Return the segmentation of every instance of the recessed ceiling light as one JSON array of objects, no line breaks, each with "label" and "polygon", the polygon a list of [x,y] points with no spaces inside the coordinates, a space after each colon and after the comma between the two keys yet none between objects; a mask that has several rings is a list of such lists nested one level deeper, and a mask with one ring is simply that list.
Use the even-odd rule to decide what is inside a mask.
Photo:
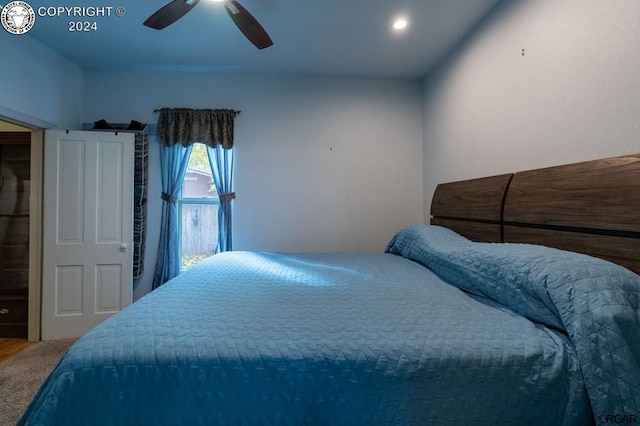
[{"label": "recessed ceiling light", "polygon": [[408,21],[404,18],[397,18],[393,23],[393,28],[398,31],[406,29],[408,25]]}]

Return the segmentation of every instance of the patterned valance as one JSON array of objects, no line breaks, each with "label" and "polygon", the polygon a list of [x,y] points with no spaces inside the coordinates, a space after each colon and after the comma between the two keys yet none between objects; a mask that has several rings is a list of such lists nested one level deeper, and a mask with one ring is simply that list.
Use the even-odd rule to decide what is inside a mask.
[{"label": "patterned valance", "polygon": [[234,132],[234,120],[238,112],[234,110],[224,109],[199,109],[177,108],[162,108],[158,119],[157,136],[161,142],[168,146],[178,144],[189,146],[194,143],[202,143],[213,148],[220,144],[225,150],[233,148]]}]

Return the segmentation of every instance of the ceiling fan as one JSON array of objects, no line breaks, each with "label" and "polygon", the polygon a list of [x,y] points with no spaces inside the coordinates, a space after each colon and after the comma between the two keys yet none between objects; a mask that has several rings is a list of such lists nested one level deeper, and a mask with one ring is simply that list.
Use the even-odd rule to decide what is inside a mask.
[{"label": "ceiling fan", "polygon": [[[223,0],[225,9],[235,24],[249,41],[250,41],[259,49],[264,49],[274,44],[265,30],[261,25],[238,1],[232,0]],[[145,20],[143,24],[148,27],[160,30],[174,23],[197,5],[200,0],[173,0],[157,11]]]}]

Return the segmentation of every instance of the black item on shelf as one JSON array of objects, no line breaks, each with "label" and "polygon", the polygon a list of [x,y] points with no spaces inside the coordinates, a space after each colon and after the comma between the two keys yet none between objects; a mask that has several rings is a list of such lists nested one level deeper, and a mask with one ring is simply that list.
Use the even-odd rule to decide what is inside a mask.
[{"label": "black item on shelf", "polygon": [[125,123],[118,123],[112,124],[103,119],[100,120],[95,121],[92,130],[115,130],[140,131],[145,130],[146,124],[140,122],[132,119],[128,125]]}]

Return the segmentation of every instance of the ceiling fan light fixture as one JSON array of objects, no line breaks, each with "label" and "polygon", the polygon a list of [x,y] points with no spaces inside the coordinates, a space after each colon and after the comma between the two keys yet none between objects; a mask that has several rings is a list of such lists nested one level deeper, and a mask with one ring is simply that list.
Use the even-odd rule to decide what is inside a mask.
[{"label": "ceiling fan light fixture", "polygon": [[[223,2],[225,9],[234,23],[247,39],[259,49],[264,49],[273,45],[273,42],[268,34],[259,22],[236,0],[213,0]],[[148,27],[159,30],[169,26],[189,12],[201,0],[172,0],[145,20],[143,24]]]}]

